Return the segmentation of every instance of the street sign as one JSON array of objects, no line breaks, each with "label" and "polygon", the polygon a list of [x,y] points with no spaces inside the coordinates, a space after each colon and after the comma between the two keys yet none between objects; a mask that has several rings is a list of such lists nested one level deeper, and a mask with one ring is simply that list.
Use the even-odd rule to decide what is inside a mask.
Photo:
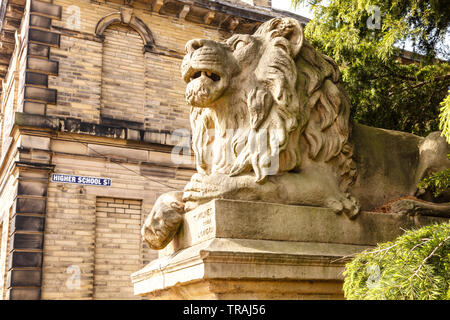
[{"label": "street sign", "polygon": [[78,184],[95,186],[110,187],[112,182],[111,179],[105,178],[95,177],[83,176],[79,176],[63,174],[59,174],[53,173],[52,176],[51,181],[53,182]]}]

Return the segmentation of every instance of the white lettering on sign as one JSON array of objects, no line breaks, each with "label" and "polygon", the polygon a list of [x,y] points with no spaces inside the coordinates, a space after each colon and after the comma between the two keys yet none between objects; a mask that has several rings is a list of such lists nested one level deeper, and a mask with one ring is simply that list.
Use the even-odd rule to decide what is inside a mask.
[{"label": "white lettering on sign", "polygon": [[63,174],[58,174],[54,173],[53,175],[52,173],[52,182],[69,183],[97,186],[103,186],[110,187],[112,182],[111,179],[105,178],[94,177],[82,176],[78,176]]}]

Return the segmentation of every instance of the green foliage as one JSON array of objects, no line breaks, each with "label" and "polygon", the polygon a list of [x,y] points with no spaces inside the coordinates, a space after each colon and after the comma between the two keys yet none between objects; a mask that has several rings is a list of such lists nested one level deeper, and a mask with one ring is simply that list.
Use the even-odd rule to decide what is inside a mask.
[{"label": "green foliage", "polygon": [[422,180],[418,185],[418,189],[428,189],[432,192],[434,197],[438,197],[446,191],[450,189],[450,169],[445,170],[434,173],[427,177]]},{"label": "green foliage", "polygon": [[[331,0],[327,1],[317,0],[292,0],[293,4],[310,3],[315,17],[306,25],[305,32],[308,39],[320,50],[334,59],[340,67],[343,81],[353,106],[352,115],[357,122],[373,126],[410,132],[424,135],[439,128],[439,103],[445,98],[450,82],[450,62],[435,59],[437,54],[448,59],[450,51],[444,42],[445,36],[449,34],[450,18],[450,7],[442,1],[395,0],[389,1],[367,0]],[[415,50],[422,55],[415,63],[405,64],[398,60],[403,51],[398,48],[408,39],[412,41]],[[379,29],[368,29],[368,21],[374,12],[369,9],[374,5],[379,8],[381,24]],[[418,55],[412,57],[418,59]]]},{"label": "green foliage", "polygon": [[344,287],[344,292],[347,299],[382,300],[450,300],[450,223],[443,223],[408,231],[394,241],[381,244],[372,250],[367,250],[357,255],[351,262],[346,265]]},{"label": "green foliage", "polygon": [[[385,61],[390,60],[395,51],[394,44],[404,44],[406,40],[411,40],[416,51],[431,58],[435,57],[438,53],[443,56],[449,56],[449,48],[444,45],[444,39],[448,32],[450,20],[450,7],[446,1],[394,0],[326,0],[291,0],[294,7],[300,4],[310,4],[313,10],[314,18],[307,28],[310,35],[323,35],[326,39],[325,48],[331,47],[336,56],[347,56],[346,51],[357,51],[361,49],[373,52]],[[374,5],[379,11],[382,25],[374,31],[368,28],[367,21],[370,17],[373,23],[377,14],[374,9]]]},{"label": "green foliage", "polygon": [[442,132],[442,136],[444,136],[449,144],[450,142],[450,89],[449,92],[447,96],[441,103],[441,108],[440,110],[441,112],[439,116],[440,120],[440,124],[439,128]]}]

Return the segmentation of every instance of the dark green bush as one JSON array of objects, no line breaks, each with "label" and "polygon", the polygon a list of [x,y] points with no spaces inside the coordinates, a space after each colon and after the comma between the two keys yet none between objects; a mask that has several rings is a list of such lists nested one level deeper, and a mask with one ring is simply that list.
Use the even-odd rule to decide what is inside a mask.
[{"label": "dark green bush", "polygon": [[423,227],[416,230],[408,231],[394,241],[381,244],[374,249],[362,252],[346,265],[344,287],[344,291],[346,299],[379,300],[450,300],[450,222]]}]

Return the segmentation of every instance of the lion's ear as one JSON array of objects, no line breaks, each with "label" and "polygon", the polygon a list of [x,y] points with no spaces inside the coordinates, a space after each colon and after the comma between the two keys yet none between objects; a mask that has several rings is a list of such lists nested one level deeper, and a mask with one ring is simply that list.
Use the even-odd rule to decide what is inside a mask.
[{"label": "lion's ear", "polygon": [[262,24],[258,29],[255,34],[259,35],[270,34],[271,38],[278,37],[284,37],[290,42],[291,46],[291,53],[293,58],[297,56],[303,44],[304,38],[303,28],[300,22],[293,18],[274,18]]}]

